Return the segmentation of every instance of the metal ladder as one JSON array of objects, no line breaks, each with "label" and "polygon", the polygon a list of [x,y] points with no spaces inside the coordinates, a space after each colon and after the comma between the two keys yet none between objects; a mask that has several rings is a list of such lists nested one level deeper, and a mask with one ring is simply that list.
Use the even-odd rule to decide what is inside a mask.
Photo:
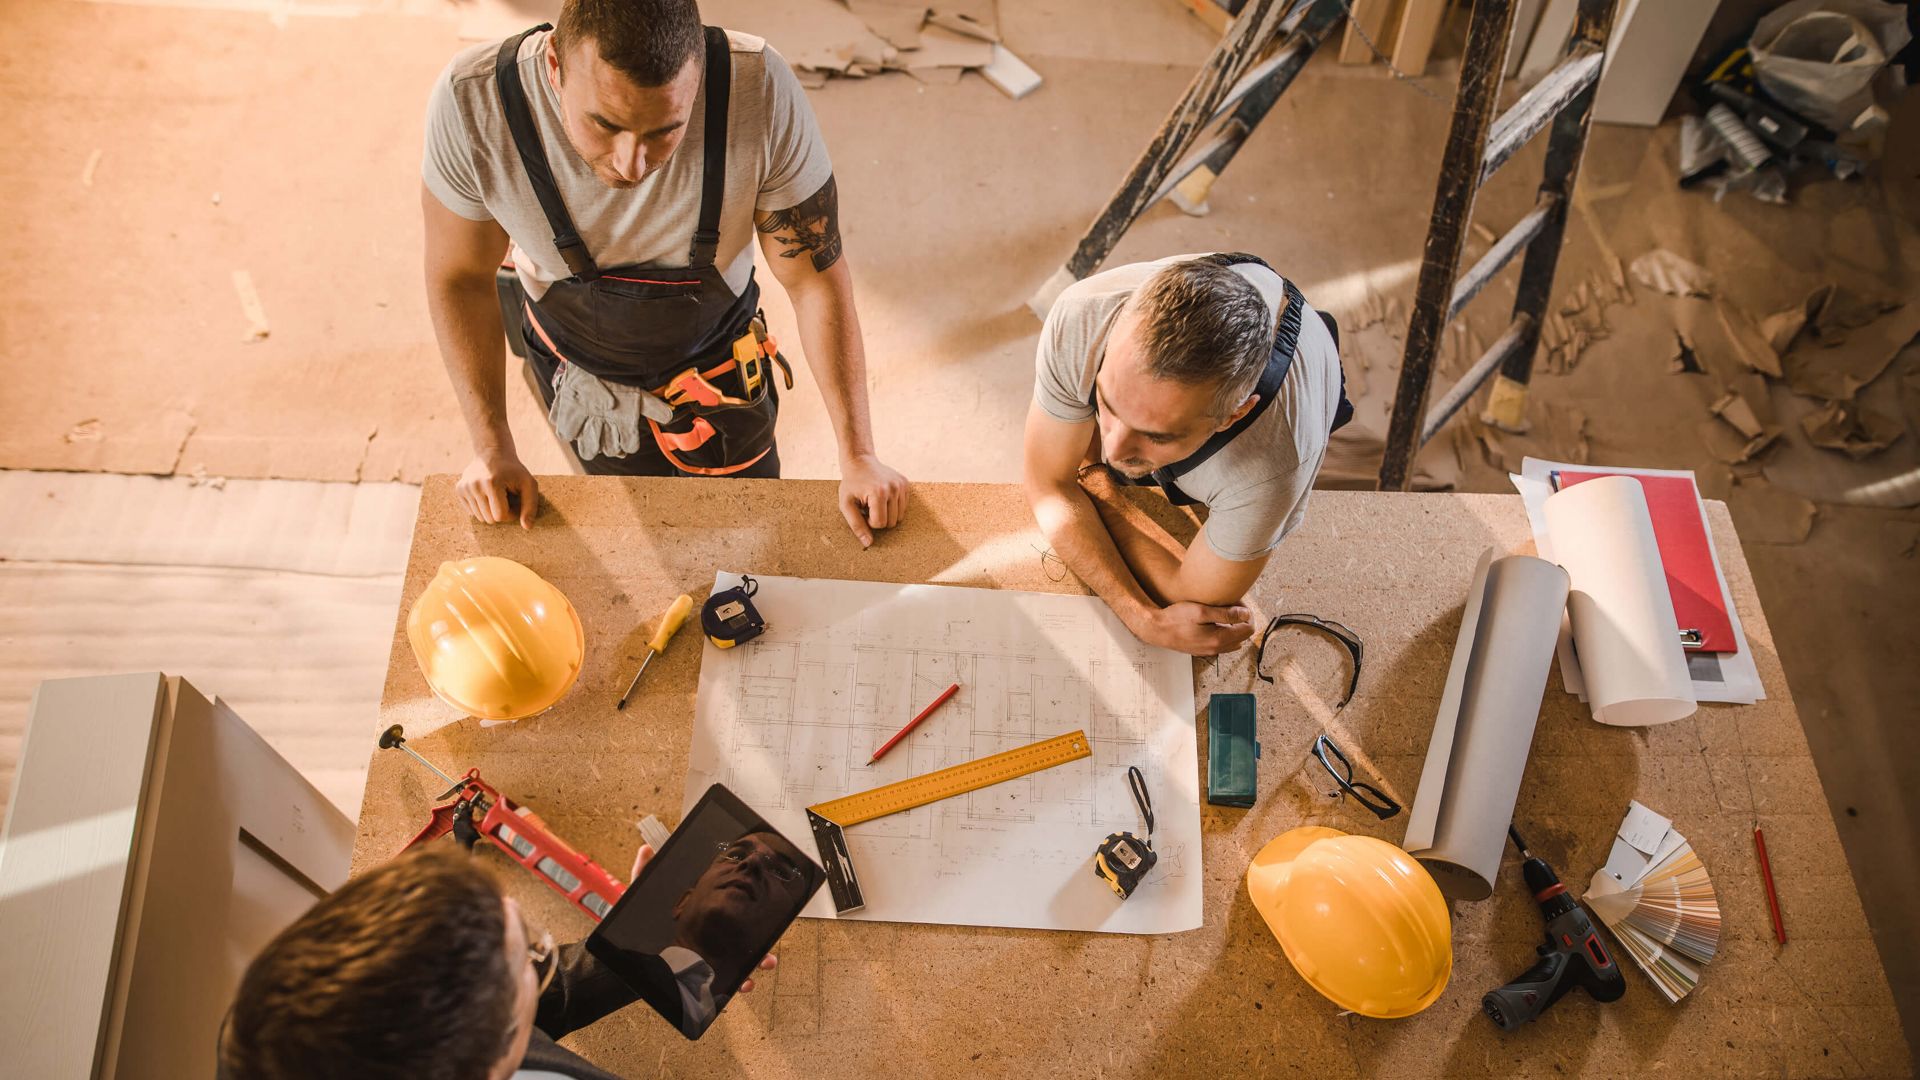
[{"label": "metal ladder", "polygon": [[[1474,0],[1467,44],[1427,236],[1379,478],[1380,490],[1407,490],[1413,457],[1497,370],[1485,417],[1492,425],[1514,431],[1523,428],[1527,390],[1553,284],[1573,191],[1586,143],[1594,94],[1603,68],[1616,0],[1580,0],[1568,46],[1557,65],[1497,120],[1493,119],[1517,0]],[[1478,188],[1538,132],[1552,124],[1540,188],[1534,208],[1503,235],[1464,275],[1457,272]],[[1505,332],[1437,402],[1427,405],[1433,369],[1445,326],[1524,248],[1526,255],[1521,268],[1511,320]]]},{"label": "metal ladder", "polygon": [[[1042,319],[1063,290],[1096,271],[1138,216],[1169,195],[1186,211],[1200,213],[1208,190],[1347,10],[1345,0],[1244,0],[1237,16],[1110,200],[1083,235],[1071,257],[1029,301],[1028,307]],[[1219,124],[1212,139],[1189,154],[1204,128]]]}]

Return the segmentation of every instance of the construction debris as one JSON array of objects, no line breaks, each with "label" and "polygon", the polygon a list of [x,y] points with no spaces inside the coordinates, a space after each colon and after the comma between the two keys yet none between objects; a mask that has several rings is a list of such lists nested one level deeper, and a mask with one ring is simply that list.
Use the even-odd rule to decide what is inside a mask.
[{"label": "construction debris", "polygon": [[1859,349],[1831,352],[1824,350],[1798,350],[1785,357],[1786,381],[1793,391],[1804,396],[1829,401],[1851,401],[1862,388],[1875,381],[1912,342],[1908,342],[1883,351],[1869,352]]},{"label": "construction debris", "polygon": [[1801,425],[1813,445],[1845,453],[1856,461],[1867,458],[1884,450],[1904,434],[1904,428],[1899,418],[1847,401],[1832,401],[1822,409],[1802,418]]},{"label": "construction debris", "polygon": [[1723,395],[1708,407],[1720,422],[1708,421],[1702,428],[1703,441],[1715,458],[1730,465],[1740,465],[1751,461],[1779,439],[1783,433],[1773,410],[1767,381],[1759,374],[1750,371],[1742,374],[1726,374],[1721,376]]},{"label": "construction debris", "polygon": [[1011,98],[1022,97],[1040,84],[1040,76],[1000,43],[995,0],[783,0],[768,17],[777,24],[768,28],[765,35],[787,55],[803,85],[817,88],[833,77],[866,77],[886,71],[905,71],[925,83],[942,84],[956,82],[965,70],[978,70]]},{"label": "construction debris", "polygon": [[1028,65],[1004,46],[996,43],[993,47],[993,60],[979,70],[982,76],[1012,99],[1018,100],[1039,87],[1042,81],[1041,76]]},{"label": "construction debris", "polygon": [[1714,284],[1713,275],[1704,268],[1665,249],[1655,249],[1640,256],[1632,262],[1631,271],[1633,279],[1645,287],[1676,297],[1711,297]]},{"label": "construction debris", "polygon": [[1703,371],[1691,340],[1684,332],[1675,330],[1675,351],[1669,358],[1669,374],[1699,374]]},{"label": "construction debris", "polygon": [[1780,355],[1770,344],[1768,338],[1743,311],[1726,302],[1716,301],[1714,305],[1718,318],[1737,357],[1750,368],[1772,378],[1781,378],[1784,374]]}]

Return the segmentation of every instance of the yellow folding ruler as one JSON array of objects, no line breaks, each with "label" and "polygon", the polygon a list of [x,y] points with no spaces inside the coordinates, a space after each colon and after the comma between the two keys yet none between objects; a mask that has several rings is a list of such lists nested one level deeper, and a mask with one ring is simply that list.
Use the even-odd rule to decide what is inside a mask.
[{"label": "yellow folding ruler", "polygon": [[1091,750],[1085,731],[1076,731],[808,807],[808,820],[819,849],[836,912],[844,914],[864,907],[864,900],[845,840],[843,828],[928,804],[1090,756]]}]

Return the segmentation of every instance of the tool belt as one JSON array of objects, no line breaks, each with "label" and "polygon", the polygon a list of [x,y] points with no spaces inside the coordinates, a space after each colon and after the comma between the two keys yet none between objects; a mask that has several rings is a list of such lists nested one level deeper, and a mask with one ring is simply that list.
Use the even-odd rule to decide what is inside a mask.
[{"label": "tool belt", "polygon": [[730,357],[711,367],[690,366],[650,392],[673,410],[663,421],[649,414],[645,419],[659,451],[680,470],[697,475],[727,475],[748,468],[772,450],[779,401],[769,365],[777,366],[786,390],[794,388],[791,369],[767,329],[763,313],[756,313],[747,332],[734,340]]},{"label": "tool belt", "polygon": [[663,456],[678,470],[699,476],[727,476],[758,463],[773,447],[778,404],[773,368],[790,391],[794,385],[790,365],[780,353],[760,311],[752,317],[747,330],[733,341],[728,355],[687,366],[657,385],[631,386],[604,380],[567,360],[530,306],[524,306],[525,322],[556,361],[549,416],[558,434],[573,443],[580,458],[625,457],[639,450],[642,438],[651,438]]}]

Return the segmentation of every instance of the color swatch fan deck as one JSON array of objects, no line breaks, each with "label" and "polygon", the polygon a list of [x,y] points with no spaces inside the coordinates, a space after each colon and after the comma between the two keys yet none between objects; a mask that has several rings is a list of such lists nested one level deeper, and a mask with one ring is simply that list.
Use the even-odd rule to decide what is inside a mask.
[{"label": "color swatch fan deck", "polygon": [[1671,1003],[1678,1001],[1695,987],[1705,964],[1715,956],[1723,924],[1714,887],[1699,856],[1666,819],[1634,801],[1618,833],[1607,866],[1595,874],[1584,900]]}]

